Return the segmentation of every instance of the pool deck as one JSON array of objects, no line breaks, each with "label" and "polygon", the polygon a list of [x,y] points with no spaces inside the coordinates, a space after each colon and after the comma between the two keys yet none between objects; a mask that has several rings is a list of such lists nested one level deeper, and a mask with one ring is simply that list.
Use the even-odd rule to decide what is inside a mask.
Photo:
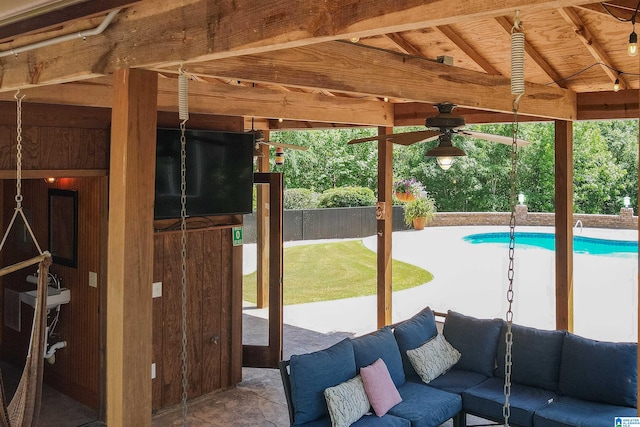
[{"label": "pool deck", "polygon": [[[461,240],[464,236],[477,233],[508,231],[508,227],[471,226],[467,227],[428,227],[420,231],[411,230],[393,233],[392,258],[424,268],[435,276],[431,282],[406,290],[394,292],[392,299],[392,320],[396,322],[409,318],[427,305],[437,311],[453,310],[469,315],[487,318],[504,318],[507,307],[506,294],[507,285],[508,251],[506,247],[494,245],[475,245]],[[637,341],[637,257],[596,256],[576,254],[574,258],[574,316],[576,333],[596,339],[612,341]],[[520,324],[549,329],[555,329],[555,263],[554,252],[544,249],[518,247],[516,240],[514,292],[514,321]],[[376,295],[331,301],[284,306],[284,320],[286,324],[322,333],[347,332],[357,335],[376,330]],[[637,231],[585,228],[574,231],[577,236],[594,237],[618,240],[637,240]],[[253,269],[251,257],[255,257],[255,246],[245,245],[245,272]],[[518,227],[516,231],[555,232],[552,227],[524,227]],[[367,248],[376,251],[376,236],[361,239]],[[252,309],[248,305],[245,314],[266,318],[265,310]],[[284,247],[328,241],[287,242]]]}]

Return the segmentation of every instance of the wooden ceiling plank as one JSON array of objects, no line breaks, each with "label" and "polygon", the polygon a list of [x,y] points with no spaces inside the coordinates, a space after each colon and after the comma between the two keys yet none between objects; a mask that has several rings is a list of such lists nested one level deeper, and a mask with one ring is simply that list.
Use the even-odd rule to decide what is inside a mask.
[{"label": "wooden ceiling plank", "polygon": [[611,12],[621,19],[630,19],[634,13],[637,6],[637,0],[618,0],[614,2],[610,1],[579,5],[577,8],[610,16],[609,12],[605,11],[604,5],[606,5]]},{"label": "wooden ceiling plank", "polygon": [[[375,126],[384,125],[389,126],[393,124],[393,105],[380,101],[372,101],[364,99],[337,97],[293,91],[285,92],[273,89],[232,86],[223,84],[189,81],[189,111],[195,114],[209,114],[233,116],[249,116],[295,120],[306,120]],[[105,77],[88,81],[68,83],[63,86],[30,88],[21,92],[25,95],[25,102],[71,105],[111,108],[112,93],[111,78]],[[160,78],[158,85],[158,111],[178,111],[177,78]],[[10,93],[0,93],[0,100],[11,101],[14,95]]]},{"label": "wooden ceiling plank", "polygon": [[472,60],[486,72],[492,75],[500,75],[502,74],[482,56],[478,52],[475,48],[472,47],[449,26],[437,26],[436,28],[446,37],[450,40]]},{"label": "wooden ceiling plank", "polygon": [[568,24],[570,24],[579,40],[583,43],[586,48],[605,73],[611,80],[613,84],[618,78],[622,88],[628,88],[629,86],[627,81],[623,75],[617,71],[617,67],[614,67],[610,58],[601,47],[585,24],[575,10],[570,8],[561,8],[558,11]]},{"label": "wooden ceiling plank", "polygon": [[383,35],[388,39],[397,47],[403,52],[403,53],[420,57],[425,57],[425,55],[418,49],[401,36],[400,34],[396,33],[390,33]]},{"label": "wooden ceiling plank", "polygon": [[[530,43],[526,41],[526,34],[525,37],[525,52],[549,77],[553,81],[560,87],[566,89],[567,85],[563,79],[558,73],[542,56]],[[494,18],[503,28],[506,32],[510,34],[513,27],[513,23],[508,18],[502,16]]]},{"label": "wooden ceiling plank", "polygon": [[[190,65],[190,72],[218,77],[233,76],[243,79],[303,87],[320,88],[331,91],[432,103],[448,101],[464,107],[505,112],[512,112],[512,100],[510,80],[505,77],[461,69],[418,58],[342,42],[332,42],[281,51],[226,59]],[[520,114],[569,120],[575,119],[575,93],[563,89],[527,83],[525,96],[520,103]]]},{"label": "wooden ceiling plank", "polygon": [[164,0],[145,0],[125,10],[104,33],[84,41],[80,39],[57,44],[55,49],[41,48],[19,56],[6,58],[1,61],[0,91],[10,91],[31,86],[74,81],[109,74],[119,68],[151,68],[157,66],[177,66],[181,63],[211,60],[289,48],[328,41],[406,31],[463,21],[511,14],[518,10],[522,13],[537,11],[554,7],[584,4],[585,0],[528,0],[525,4],[518,0],[491,1],[481,0],[447,0],[447,7],[442,7],[442,2],[425,2],[421,0],[406,0],[400,3],[394,0],[347,0],[339,2],[319,2],[315,0],[237,0],[233,2],[213,2],[209,0],[185,0],[178,2],[168,2]]}]

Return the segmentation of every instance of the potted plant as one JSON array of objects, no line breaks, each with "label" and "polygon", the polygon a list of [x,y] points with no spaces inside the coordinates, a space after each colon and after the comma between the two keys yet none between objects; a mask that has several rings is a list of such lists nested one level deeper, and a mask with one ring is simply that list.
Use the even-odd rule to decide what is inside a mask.
[{"label": "potted plant", "polygon": [[432,220],[436,211],[435,200],[425,192],[423,192],[413,200],[405,204],[404,209],[404,216],[406,225],[409,226],[413,225],[414,229],[418,230],[422,230],[428,222]]},{"label": "potted plant", "polygon": [[394,182],[394,189],[395,195],[397,199],[403,202],[409,202],[413,200],[420,195],[425,191],[423,184],[419,181],[413,178],[408,179],[404,179],[400,180]]}]

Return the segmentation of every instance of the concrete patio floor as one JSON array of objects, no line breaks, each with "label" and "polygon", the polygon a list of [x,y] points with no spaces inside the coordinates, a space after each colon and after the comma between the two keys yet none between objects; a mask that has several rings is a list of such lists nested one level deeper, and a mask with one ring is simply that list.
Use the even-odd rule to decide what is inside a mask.
[{"label": "concrete patio floor", "polygon": [[[490,245],[472,245],[461,240],[467,234],[509,230],[505,227],[429,227],[424,230],[396,232],[393,236],[393,258],[428,269],[434,274],[434,280],[427,284],[393,294],[393,322],[404,320],[428,305],[436,311],[452,310],[479,317],[504,317],[506,301],[507,248]],[[576,333],[596,339],[612,341],[637,341],[637,257],[597,257],[577,254],[574,258],[574,296]],[[232,390],[205,396],[190,402],[187,425],[194,427],[205,426],[289,426],[286,403],[278,370],[243,368],[243,382]],[[376,330],[376,297],[370,296],[318,303],[284,306],[284,358],[328,347],[346,337],[359,335]],[[516,323],[550,329],[554,329],[555,313],[553,284],[555,280],[553,252],[541,249],[525,249],[516,247],[516,261],[514,319]],[[266,334],[266,310],[256,309],[248,303],[243,316],[245,339],[254,343]],[[623,240],[636,240],[637,230],[606,230],[585,228],[581,235]],[[182,426],[181,409],[177,407],[161,411],[153,417],[153,426]],[[245,245],[245,274],[255,267],[255,246]],[[376,241],[375,236],[363,239],[364,245],[375,251]],[[554,231],[543,227],[519,227],[518,231]],[[284,246],[315,243],[311,242],[287,242]],[[450,421],[443,426],[453,425]]]}]

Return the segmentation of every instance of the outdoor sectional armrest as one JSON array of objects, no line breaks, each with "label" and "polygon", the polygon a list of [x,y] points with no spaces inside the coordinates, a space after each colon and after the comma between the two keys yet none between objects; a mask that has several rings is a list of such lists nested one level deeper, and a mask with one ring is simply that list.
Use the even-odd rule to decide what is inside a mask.
[{"label": "outdoor sectional armrest", "polygon": [[292,425],[294,422],[294,410],[292,398],[291,393],[291,388],[290,377],[288,368],[290,363],[289,364],[289,360],[280,360],[278,364],[285,394],[289,416],[290,422]]}]

